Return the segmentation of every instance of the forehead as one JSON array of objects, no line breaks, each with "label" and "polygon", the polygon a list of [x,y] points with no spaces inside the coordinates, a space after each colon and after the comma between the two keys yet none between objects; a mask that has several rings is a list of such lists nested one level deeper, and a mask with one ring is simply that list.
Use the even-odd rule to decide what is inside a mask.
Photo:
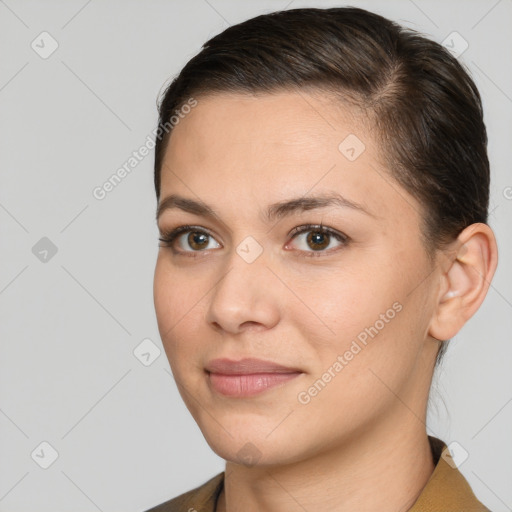
[{"label": "forehead", "polygon": [[257,95],[224,93],[197,98],[197,106],[184,116],[174,128],[167,147],[162,169],[162,197],[175,192],[185,192],[202,197],[210,197],[214,203],[236,203],[254,197],[260,203],[277,201],[314,192],[324,193],[332,190],[365,205],[375,213],[394,212],[398,218],[410,209],[418,210],[420,205],[395,182],[381,163],[380,150],[368,124],[356,110],[341,103],[325,93],[300,91]]},{"label": "forehead", "polygon": [[[164,163],[177,170],[186,170],[189,177],[193,179],[199,170],[208,171],[209,176],[218,173],[230,173],[232,179],[243,174],[256,175],[263,179],[266,170],[271,167],[274,180],[279,180],[292,171],[298,180],[303,173],[312,176],[322,169],[326,171],[334,165],[345,166],[348,170],[358,168],[355,158],[351,163],[340,151],[340,144],[347,139],[357,142],[357,151],[364,149],[364,160],[375,159],[375,145],[363,126],[349,109],[338,106],[326,94],[308,93],[304,91],[254,95],[239,93],[221,93],[197,98],[197,106],[184,116],[172,131],[164,158]],[[164,181],[166,173],[164,168],[161,176]]]},{"label": "forehead", "polygon": [[[246,144],[247,147],[264,143],[270,151],[273,145],[276,152],[279,146],[290,147],[302,145],[323,145],[325,149],[330,142],[337,140],[347,129],[358,132],[359,138],[368,140],[369,136],[362,122],[362,115],[357,118],[355,107],[351,108],[336,101],[332,95],[319,91],[305,91],[284,91],[254,95],[242,93],[218,93],[198,98],[196,107],[174,128],[170,140],[175,139],[181,134],[180,146],[185,142],[197,147],[208,146],[212,149],[217,145],[225,145]],[[174,149],[179,152],[179,148],[175,145]]]}]

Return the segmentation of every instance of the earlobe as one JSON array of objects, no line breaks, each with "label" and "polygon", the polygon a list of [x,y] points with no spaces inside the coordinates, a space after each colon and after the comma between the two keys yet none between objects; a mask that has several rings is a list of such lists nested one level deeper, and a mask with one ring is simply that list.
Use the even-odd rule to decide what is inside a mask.
[{"label": "earlobe", "polygon": [[497,266],[497,246],[493,231],[487,224],[476,223],[469,226],[462,231],[455,242],[451,251],[446,251],[445,255],[448,260],[448,264],[441,277],[440,293],[429,328],[429,335],[438,340],[448,340],[454,336],[479,308],[486,295]]}]

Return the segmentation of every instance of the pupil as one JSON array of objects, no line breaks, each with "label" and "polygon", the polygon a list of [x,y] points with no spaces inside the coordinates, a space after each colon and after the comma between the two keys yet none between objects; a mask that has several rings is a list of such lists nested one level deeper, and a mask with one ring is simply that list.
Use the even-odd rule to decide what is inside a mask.
[{"label": "pupil", "polygon": [[315,250],[322,249],[328,246],[328,237],[326,234],[318,232],[311,232],[308,236],[308,243],[312,243],[313,244],[317,246],[315,247],[311,247]]},{"label": "pupil", "polygon": [[196,248],[202,248],[206,244],[207,246],[207,237],[208,236],[203,233],[195,232],[193,232],[189,234],[188,240],[191,247]]}]

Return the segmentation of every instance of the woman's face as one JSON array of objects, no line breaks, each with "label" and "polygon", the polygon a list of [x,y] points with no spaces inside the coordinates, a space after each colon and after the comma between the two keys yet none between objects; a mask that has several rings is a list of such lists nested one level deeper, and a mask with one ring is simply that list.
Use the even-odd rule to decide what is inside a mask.
[{"label": "woman's face", "polygon": [[[162,167],[160,206],[171,195],[190,201],[168,203],[157,221],[162,235],[187,224],[193,227],[159,249],[154,282],[154,298],[160,334],[181,395],[213,451],[228,460],[250,464],[283,464],[326,453],[364,435],[375,435],[417,428],[424,414],[437,345],[427,334],[438,294],[439,270],[429,260],[420,239],[420,204],[393,180],[379,161],[379,148],[360,120],[343,107],[338,107],[324,94],[284,92],[256,97],[240,94],[223,94],[197,98],[197,105],[174,126]],[[237,360],[255,358],[285,366],[288,373],[268,374],[269,368],[248,365],[219,367],[210,375],[213,359]]]}]

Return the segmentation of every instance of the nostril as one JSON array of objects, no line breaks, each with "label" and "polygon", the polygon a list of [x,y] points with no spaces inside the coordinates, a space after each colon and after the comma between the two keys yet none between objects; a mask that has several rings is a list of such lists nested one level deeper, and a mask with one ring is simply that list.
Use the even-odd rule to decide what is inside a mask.
[{"label": "nostril", "polygon": [[245,330],[256,330],[267,329],[263,325],[257,322],[253,321],[245,321],[240,327]]}]

